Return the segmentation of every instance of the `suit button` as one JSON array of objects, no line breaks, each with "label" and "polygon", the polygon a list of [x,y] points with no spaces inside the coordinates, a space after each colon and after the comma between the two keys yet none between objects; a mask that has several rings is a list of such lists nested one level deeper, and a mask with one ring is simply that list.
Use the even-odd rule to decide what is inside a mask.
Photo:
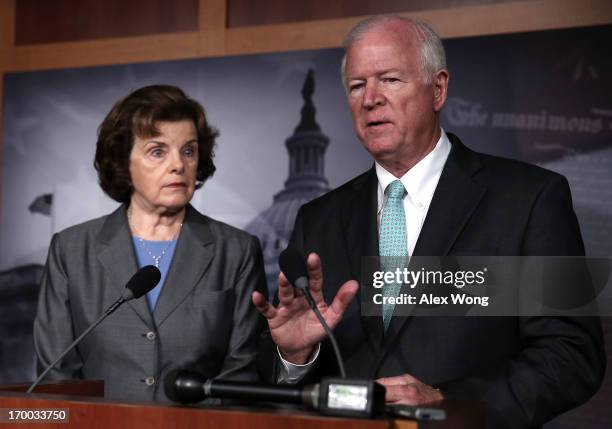
[{"label": "suit button", "polygon": [[150,331],[145,334],[147,335],[145,335],[148,340],[153,341],[156,339],[156,335],[155,332],[151,331]]},{"label": "suit button", "polygon": [[144,380],[146,384],[146,385],[151,386],[155,384],[155,378],[151,376],[149,376]]}]

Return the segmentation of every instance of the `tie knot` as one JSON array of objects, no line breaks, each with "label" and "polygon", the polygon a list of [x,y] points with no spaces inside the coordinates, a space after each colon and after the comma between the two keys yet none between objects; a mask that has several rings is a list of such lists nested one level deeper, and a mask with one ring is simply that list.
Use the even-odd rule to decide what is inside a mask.
[{"label": "tie knot", "polygon": [[401,181],[399,180],[395,180],[389,184],[386,189],[387,198],[395,198],[402,199],[406,195],[406,191]]}]

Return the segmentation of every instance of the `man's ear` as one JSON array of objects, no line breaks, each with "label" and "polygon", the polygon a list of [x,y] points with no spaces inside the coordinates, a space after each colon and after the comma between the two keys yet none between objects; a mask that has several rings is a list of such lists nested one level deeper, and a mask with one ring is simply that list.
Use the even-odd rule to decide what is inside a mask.
[{"label": "man's ear", "polygon": [[446,69],[437,71],[433,78],[433,82],[434,100],[433,106],[435,113],[439,112],[442,108],[447,98],[448,90],[449,74]]}]

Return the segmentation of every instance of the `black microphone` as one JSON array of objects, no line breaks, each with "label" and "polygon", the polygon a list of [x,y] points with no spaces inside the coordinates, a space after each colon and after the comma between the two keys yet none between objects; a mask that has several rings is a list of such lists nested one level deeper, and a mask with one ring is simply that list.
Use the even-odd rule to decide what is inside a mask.
[{"label": "black microphone", "polygon": [[270,385],[233,381],[214,380],[199,372],[181,368],[171,371],[164,380],[164,390],[168,398],[175,402],[186,404],[198,403],[210,397],[229,399],[290,403],[310,405],[309,403],[304,403],[303,393],[304,389],[292,387],[288,385]]},{"label": "black microphone", "polygon": [[154,288],[159,282],[161,278],[161,271],[155,266],[151,265],[147,265],[138,270],[127,283],[125,287],[127,289],[122,296],[126,302],[133,299],[137,299],[144,295]]},{"label": "black microphone", "polygon": [[373,381],[354,381],[348,382],[343,379],[324,378],[319,383],[298,388],[286,385],[269,385],[235,381],[212,380],[207,378],[203,373],[185,369],[177,369],[170,372],[164,380],[164,389],[167,397],[173,401],[183,404],[192,404],[200,402],[210,397],[224,399],[302,404],[308,408],[317,410],[323,414],[337,416],[364,417],[372,417],[383,412],[384,408],[385,388],[381,385]]},{"label": "black microphone", "polygon": [[311,294],[308,284],[308,277],[306,263],[306,258],[300,252],[293,248],[287,247],[281,254],[279,258],[279,266],[291,284],[295,287],[303,291],[306,299],[330,339],[334,352],[340,372],[342,378],[346,378],[346,374],[342,357],[334,335],[322,316]]},{"label": "black microphone", "polygon": [[308,289],[308,278],[307,267],[305,262],[305,258],[300,252],[293,248],[288,247],[279,255],[279,265],[282,271],[293,286],[301,290],[305,290]]},{"label": "black microphone", "polygon": [[91,331],[120,306],[124,303],[133,299],[138,299],[152,289],[159,283],[161,276],[159,269],[152,265],[148,265],[138,270],[126,284],[126,289],[120,298],[116,301],[96,320],[76,339],[61,353],[57,359],[46,368],[32,384],[26,392],[31,393],[44,378],[65,356],[71,350]]}]

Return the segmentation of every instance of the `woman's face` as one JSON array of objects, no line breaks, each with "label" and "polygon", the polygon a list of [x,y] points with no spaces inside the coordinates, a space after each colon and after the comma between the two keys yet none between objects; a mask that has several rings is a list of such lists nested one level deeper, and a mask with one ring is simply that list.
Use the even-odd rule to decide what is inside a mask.
[{"label": "woman's face", "polygon": [[131,199],[131,206],[151,212],[160,213],[179,210],[186,206],[194,194],[198,162],[197,132],[194,123],[188,119],[174,122],[160,122],[156,124],[156,129],[160,132],[159,136],[148,138],[135,137],[133,147],[131,152],[129,169],[133,188]]}]

